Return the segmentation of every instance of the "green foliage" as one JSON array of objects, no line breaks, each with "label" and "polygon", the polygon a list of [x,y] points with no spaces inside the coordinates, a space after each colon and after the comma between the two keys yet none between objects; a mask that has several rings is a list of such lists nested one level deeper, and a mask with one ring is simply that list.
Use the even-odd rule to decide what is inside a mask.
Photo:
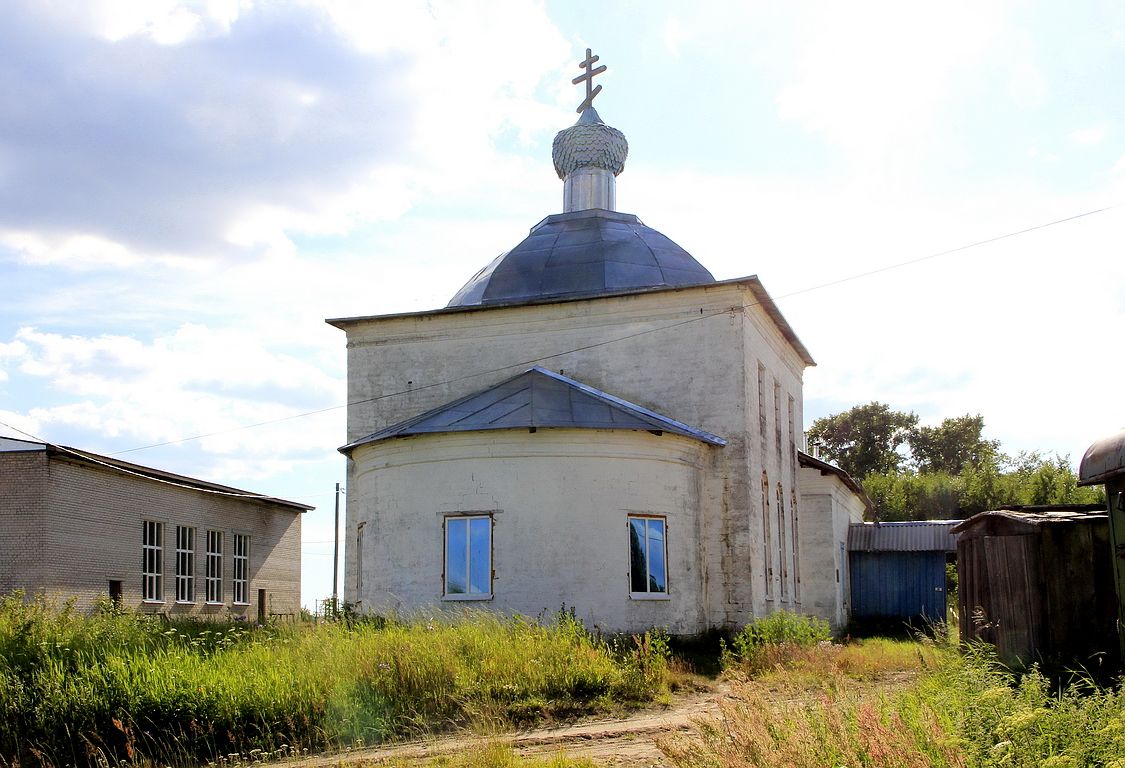
[{"label": "green foliage", "polygon": [[761,667],[764,659],[770,656],[771,647],[807,648],[830,640],[831,632],[828,622],[815,617],[782,610],[752,621],[731,639],[730,645],[722,643],[722,664],[724,668],[741,667],[749,671],[755,671]]},{"label": "green foliage", "polygon": [[915,466],[920,473],[944,473],[950,475],[959,475],[965,466],[979,463],[987,454],[996,452],[999,446],[998,441],[983,440],[982,433],[985,421],[981,415],[972,416],[967,414],[961,417],[944,419],[938,427],[915,427],[910,433],[907,440]]},{"label": "green foliage", "polygon": [[875,504],[881,521],[903,521],[917,519],[951,519],[959,517],[960,505],[964,487],[964,479],[944,472],[929,474],[915,474],[911,472],[898,473],[878,473],[870,475],[863,480],[863,487]]},{"label": "green foliage", "polygon": [[[984,419],[979,414],[945,419],[936,427],[917,426],[917,416],[890,410],[889,406],[875,402],[815,421],[809,431],[809,441],[818,445],[823,455],[859,480],[876,505],[878,520],[891,521],[964,518],[1005,505],[1030,505],[1104,503],[1103,487],[1081,487],[1067,457],[1025,451],[1013,459],[1000,452],[998,441],[983,439]],[[914,470],[904,470],[905,457],[898,450],[904,445],[909,447]]]},{"label": "green foliage", "polygon": [[904,456],[898,452],[917,424],[918,418],[915,414],[892,411],[888,405],[876,401],[868,404],[856,406],[845,412],[815,420],[808,431],[809,442],[818,445],[822,456],[836,464],[858,480],[872,473],[898,472],[904,461]]},{"label": "green foliage", "polygon": [[613,645],[590,635],[577,620],[561,618],[551,625],[475,612],[453,617],[293,626],[281,629],[194,623],[168,623],[142,616],[106,611],[87,617],[14,595],[0,601],[0,763],[90,764],[102,760],[184,762],[258,750],[272,754],[375,742],[482,718],[495,722],[600,710],[623,703],[649,701],[664,688],[668,637],[659,631]]}]

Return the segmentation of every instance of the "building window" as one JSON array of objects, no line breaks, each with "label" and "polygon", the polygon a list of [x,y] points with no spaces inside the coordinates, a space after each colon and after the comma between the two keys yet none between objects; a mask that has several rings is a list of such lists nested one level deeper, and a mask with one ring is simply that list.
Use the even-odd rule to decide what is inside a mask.
[{"label": "building window", "polygon": [[444,597],[448,599],[491,599],[492,570],[491,566],[492,544],[492,518],[488,516],[458,516],[445,518],[444,577]]},{"label": "building window", "polygon": [[142,599],[146,602],[163,602],[163,523],[152,521],[143,521],[142,550]]},{"label": "building window", "polygon": [[788,395],[788,419],[789,457],[791,472],[791,481],[792,487],[796,487],[797,479],[797,460],[796,456],[797,448],[795,440],[796,435],[795,422],[796,403],[793,395]]},{"label": "building window", "polygon": [[780,569],[780,595],[783,600],[787,598],[788,586],[788,576],[786,538],[786,525],[784,505],[784,496],[782,486],[778,484],[776,490],[776,505],[778,540],[778,561]]},{"label": "building window", "polygon": [[223,561],[223,531],[208,530],[206,546],[206,603],[221,604],[224,600],[223,581],[222,577]]},{"label": "building window", "polygon": [[357,527],[356,544],[356,600],[362,600],[363,580],[363,567],[364,555],[363,548],[364,530],[365,522],[360,522]]},{"label": "building window", "polygon": [[759,428],[762,454],[761,459],[764,465],[766,461],[767,443],[767,424],[765,400],[766,372],[765,366],[760,362],[758,363],[757,378],[758,402]]},{"label": "building window", "polygon": [[251,536],[243,534],[233,534],[233,541],[234,546],[233,555],[232,587],[234,604],[243,605],[249,605],[248,594],[250,550]]},{"label": "building window", "polygon": [[761,509],[763,525],[763,569],[765,580],[765,599],[772,599],[773,591],[773,568],[772,555],[773,551],[771,527],[770,521],[771,513],[769,506],[769,482],[767,473],[763,471],[761,483]]},{"label": "building window", "polygon": [[775,437],[776,451],[779,464],[779,469],[782,464],[782,440],[781,425],[780,398],[781,388],[779,383],[775,378],[774,383],[774,415]]},{"label": "building window", "polygon": [[667,594],[667,573],[666,522],[664,518],[654,517],[638,517],[630,516],[628,520],[630,547],[630,591],[633,596],[662,596]]},{"label": "building window", "polygon": [[194,528],[183,526],[176,526],[176,568],[175,572],[176,602],[181,603],[191,603],[195,601],[194,581],[195,549],[194,551],[195,532]]},{"label": "building window", "polygon": [[791,491],[791,514],[792,534],[791,538],[792,546],[792,556],[794,580],[794,601],[800,604],[801,598],[801,588],[799,534],[798,507],[796,491]]}]

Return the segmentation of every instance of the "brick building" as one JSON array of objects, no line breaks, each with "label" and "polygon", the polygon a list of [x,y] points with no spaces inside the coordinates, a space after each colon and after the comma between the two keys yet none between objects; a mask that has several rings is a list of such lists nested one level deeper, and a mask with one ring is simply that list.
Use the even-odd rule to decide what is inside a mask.
[{"label": "brick building", "polygon": [[79,609],[90,609],[100,597],[109,597],[124,607],[172,616],[263,619],[271,615],[296,615],[300,607],[301,515],[313,507],[240,490],[65,447],[0,437],[0,595],[17,589],[75,600]]}]

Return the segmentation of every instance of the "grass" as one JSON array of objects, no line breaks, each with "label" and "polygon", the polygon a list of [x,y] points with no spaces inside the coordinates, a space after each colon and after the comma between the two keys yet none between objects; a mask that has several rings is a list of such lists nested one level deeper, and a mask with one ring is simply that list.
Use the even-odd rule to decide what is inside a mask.
[{"label": "grass", "polygon": [[124,761],[187,762],[250,754],[275,756],[374,743],[469,725],[500,727],[524,721],[609,710],[651,700],[666,691],[667,639],[654,632],[631,641],[608,643],[592,636],[565,614],[549,625],[479,613],[374,624],[299,626],[285,629],[195,624],[168,625],[147,617],[107,611],[88,617],[15,595],[0,600],[0,762],[71,764]]},{"label": "grass", "polygon": [[[660,743],[665,753],[678,768],[713,766],[781,766],[807,768],[826,766],[946,767],[950,768],[1060,766],[1103,766],[1125,768],[1125,694],[1117,688],[1097,686],[1089,677],[1076,676],[1070,685],[1060,688],[1035,669],[1018,676],[1003,668],[987,649],[976,647],[962,653],[949,643],[872,639],[837,646],[802,635],[802,639],[758,643],[749,655],[728,651],[726,676],[733,692],[716,719],[700,722],[690,734],[671,736]],[[775,622],[799,621],[784,616]]]}]

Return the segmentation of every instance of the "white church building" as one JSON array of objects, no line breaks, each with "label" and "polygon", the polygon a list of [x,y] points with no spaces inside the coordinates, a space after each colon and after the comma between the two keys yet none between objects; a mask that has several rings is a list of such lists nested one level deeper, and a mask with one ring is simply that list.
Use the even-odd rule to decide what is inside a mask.
[{"label": "white church building", "polygon": [[477,272],[444,308],[424,312],[328,320],[347,334],[348,378],[347,444],[348,484],[344,598],[366,612],[400,612],[471,606],[534,617],[551,615],[565,605],[589,626],[612,632],[661,627],[679,635],[738,625],[780,608],[819,615],[838,626],[847,618],[839,573],[847,571],[833,515],[849,514],[845,507],[817,504],[815,517],[803,507],[799,485],[803,371],[814,362],[756,276],[718,281],[693,256],[633,215],[615,211],[615,183],[627,157],[627,140],[591,107],[590,55],[583,64],[588,95],[577,123],[555,138],[552,158],[564,187],[564,210],[537,223],[524,240]]}]

